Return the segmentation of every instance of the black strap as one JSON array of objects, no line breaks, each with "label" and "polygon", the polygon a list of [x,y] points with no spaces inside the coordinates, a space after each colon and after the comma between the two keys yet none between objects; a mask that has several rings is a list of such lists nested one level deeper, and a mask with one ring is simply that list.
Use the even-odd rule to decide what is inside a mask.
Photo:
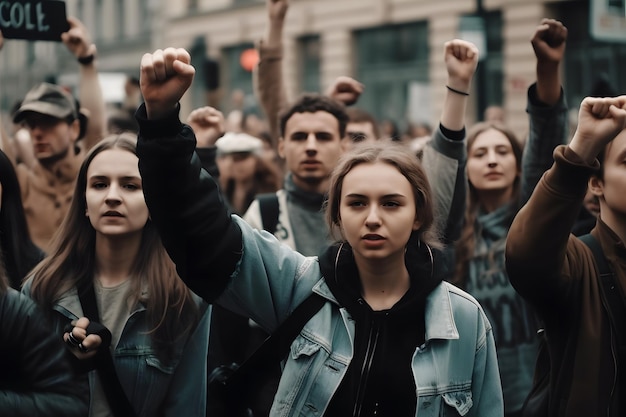
[{"label": "black strap", "polygon": [[263,343],[229,378],[222,382],[225,394],[236,395],[239,399],[248,398],[260,384],[267,373],[287,355],[290,345],[308,321],[319,311],[326,301],[323,297],[313,293],[295,309],[292,313]]},{"label": "black strap", "polygon": [[[618,347],[618,359],[624,360],[626,356],[626,307],[621,289],[615,279],[615,275],[607,261],[605,256],[599,243],[591,234],[587,234],[578,238],[592,250],[598,269],[600,286],[605,299],[607,303],[607,311],[609,319],[617,337]],[[626,372],[620,372],[622,384],[626,385]],[[626,386],[622,387],[626,390]]]},{"label": "black strap", "polygon": [[592,252],[599,270],[600,276],[610,274],[612,279],[612,272],[607,262],[601,247],[598,241],[592,234],[586,234],[579,237],[580,240],[587,245]]},{"label": "black strap", "polygon": [[270,233],[274,234],[278,225],[279,215],[279,204],[278,195],[275,193],[258,194],[257,198],[259,205],[263,228]]},{"label": "black strap", "polygon": [[591,234],[587,234],[578,238],[590,248],[594,256],[598,269],[601,287],[608,305],[609,315],[616,328],[623,330],[617,333],[626,335],[624,331],[625,327],[626,311],[626,306],[618,284],[615,280],[615,275],[609,265],[598,241],[591,235]]},{"label": "black strap", "polygon": [[[112,412],[117,417],[134,417],[136,414],[121,385],[115,369],[115,366],[110,352],[109,343],[101,348],[95,358],[97,372],[100,377],[102,383],[102,387]],[[95,293],[92,283],[79,290],[79,297],[82,309],[84,314],[90,321],[99,323],[100,320],[97,308]]]}]

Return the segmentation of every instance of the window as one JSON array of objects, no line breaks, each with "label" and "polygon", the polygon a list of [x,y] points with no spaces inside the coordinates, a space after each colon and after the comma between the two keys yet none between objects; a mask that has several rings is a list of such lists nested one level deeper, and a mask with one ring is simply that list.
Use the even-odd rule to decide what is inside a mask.
[{"label": "window", "polygon": [[224,96],[223,108],[229,111],[231,106],[230,99],[232,93],[238,90],[244,94],[244,110],[257,110],[257,105],[253,94],[252,77],[252,72],[247,70],[242,65],[241,60],[243,52],[254,48],[253,43],[243,43],[222,49],[223,65],[223,71],[219,71],[223,76],[220,82],[229,93]]},{"label": "window", "polygon": [[104,10],[103,9],[103,0],[95,0],[94,5],[95,9],[93,18],[94,26],[94,35],[95,39],[99,41],[99,40],[103,39],[104,32],[103,23]]},{"label": "window", "polygon": [[428,24],[424,21],[395,25],[357,31],[353,34],[356,45],[356,78],[367,86],[364,93],[359,100],[359,106],[373,114],[380,121],[387,120],[392,121],[401,129],[405,128],[408,121],[421,121],[430,119],[428,91],[429,67]]},{"label": "window", "polygon": [[225,74],[228,74],[229,79],[227,84],[231,90],[238,88],[247,93],[252,93],[252,72],[248,71],[242,67],[240,60],[243,52],[254,47],[253,43],[245,43],[234,46],[224,48],[223,52],[223,56],[225,60]]},{"label": "window", "polygon": [[79,19],[80,20],[84,22],[85,21],[84,8],[84,4],[83,0],[77,0],[76,5],[76,15]]},{"label": "window", "polygon": [[265,0],[232,0],[234,6],[246,5],[258,3],[261,3]]},{"label": "window", "polygon": [[[154,18],[153,8],[157,6],[157,1],[153,0],[139,0],[139,15],[144,17],[141,23],[141,33],[149,33],[151,30],[151,24]],[[120,0],[121,3],[124,0]]]},{"label": "window", "polygon": [[302,36],[298,39],[298,43],[300,87],[301,91],[310,92],[320,92],[320,37],[317,35]]},{"label": "window", "polygon": [[624,66],[626,62],[626,43],[606,42],[591,38],[588,15],[590,5],[586,2],[575,2],[569,1],[556,5],[556,18],[562,21],[569,30],[565,60],[561,67],[564,72],[563,79],[565,93],[570,107],[577,108],[584,97],[591,95],[608,96],[626,93],[626,78],[622,75]]},{"label": "window", "polygon": [[207,48],[205,40],[203,36],[199,36],[194,39],[192,45],[188,48],[192,61],[196,68],[196,76],[195,76],[190,90],[193,108],[204,107],[207,103],[206,91],[204,83],[205,73],[205,69],[202,64],[206,58],[206,52]]},{"label": "window", "polygon": [[495,105],[502,106],[504,98],[504,81],[502,52],[503,48],[502,23],[501,11],[485,12],[482,16],[484,20],[486,44],[486,57],[479,64],[476,75],[477,101],[477,114],[481,120],[487,106]]},{"label": "window", "polygon": [[126,15],[124,7],[124,0],[117,0],[116,8],[117,24],[118,33],[117,34],[119,39],[123,39],[125,34],[125,30],[126,24],[125,19]]}]

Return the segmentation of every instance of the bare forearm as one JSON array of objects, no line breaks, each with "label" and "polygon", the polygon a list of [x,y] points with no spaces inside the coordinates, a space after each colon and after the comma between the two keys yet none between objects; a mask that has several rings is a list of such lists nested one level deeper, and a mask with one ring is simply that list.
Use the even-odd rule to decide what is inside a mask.
[{"label": "bare forearm", "polygon": [[85,150],[89,149],[104,137],[106,130],[106,112],[103,94],[98,77],[98,72],[94,62],[86,65],[80,65],[80,73],[79,98],[81,106],[89,111],[89,118],[84,139]]},{"label": "bare forearm", "polygon": [[[440,121],[443,126],[448,129],[458,131],[464,128],[465,120],[465,115],[467,106],[468,96],[459,93],[446,88],[446,94],[444,100],[442,113]],[[448,80],[448,86],[460,92],[468,92],[470,87],[470,81],[455,81]]]},{"label": "bare forearm", "polygon": [[558,63],[544,63],[538,62],[536,71],[537,75],[537,98],[543,103],[552,106],[558,102],[561,94],[561,82],[560,71]]}]

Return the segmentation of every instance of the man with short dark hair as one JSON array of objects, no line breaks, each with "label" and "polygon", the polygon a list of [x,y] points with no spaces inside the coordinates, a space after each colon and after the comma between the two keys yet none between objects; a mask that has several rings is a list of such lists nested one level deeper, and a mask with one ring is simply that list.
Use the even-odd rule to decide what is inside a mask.
[{"label": "man with short dark hair", "polygon": [[[277,192],[279,207],[279,219],[275,234],[288,245],[307,255],[315,255],[327,242],[326,226],[321,208],[328,188],[330,175],[346,146],[345,131],[348,118],[342,104],[326,96],[318,94],[304,94],[280,116],[280,138],[278,142],[278,154],[284,159],[287,173],[283,189]],[[266,227],[263,223],[258,199],[255,199],[243,218],[255,227],[262,229]]]}]

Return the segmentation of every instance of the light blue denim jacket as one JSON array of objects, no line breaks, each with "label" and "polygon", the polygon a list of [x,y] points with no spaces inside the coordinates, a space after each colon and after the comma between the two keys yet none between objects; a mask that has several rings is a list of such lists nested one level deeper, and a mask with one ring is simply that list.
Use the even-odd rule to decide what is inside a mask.
[{"label": "light blue denim jacket", "polygon": [[[346,310],[338,305],[321,274],[317,257],[305,257],[281,244],[267,232],[255,230],[237,216],[233,216],[243,235],[243,254],[226,290],[217,301],[222,305],[245,314],[264,327],[273,329],[313,291],[329,300],[304,327],[292,344],[271,412],[271,416],[322,416],[350,364],[355,333],[354,321]],[[460,415],[465,416],[502,416],[504,412],[495,346],[490,324],[478,303],[468,294],[444,281],[428,296],[425,310],[426,342],[414,352],[412,366],[417,392],[418,403],[416,415],[425,416]]]},{"label": "light blue denim jacket", "polygon": [[[208,300],[215,300],[227,308],[251,318],[267,331],[273,331],[314,291],[329,301],[309,320],[291,346],[271,412],[271,416],[323,416],[345,375],[351,360],[355,335],[355,323],[349,313],[337,303],[321,273],[318,258],[303,256],[281,243],[270,233],[254,229],[239,217],[229,215],[215,182],[202,168],[195,151],[196,140],[190,128],[180,123],[177,112],[157,120],[146,119],[145,107],[141,106],[136,115],[141,127],[137,150],[145,197],[153,220],[181,278],[198,294]],[[411,364],[416,386],[417,416],[461,415],[466,416],[503,416],[504,410],[494,341],[489,322],[477,302],[469,295],[447,283],[441,283],[427,298],[425,313],[425,344],[415,350]],[[458,183],[452,177],[450,186]]]},{"label": "light blue denim jacket", "polygon": [[[165,363],[158,359],[149,333],[150,329],[145,320],[146,307],[140,302],[134,309],[126,322],[118,343],[112,353],[114,363],[121,384],[138,417],[169,416],[204,417],[206,412],[206,378],[210,309],[201,309],[204,313],[200,318],[198,325],[190,337],[179,340],[176,344],[174,358],[171,362]],[[64,326],[71,321],[84,316],[76,289],[72,288],[59,299],[53,307],[55,313],[53,317],[57,334],[62,335]],[[97,371],[89,371],[90,392],[93,396],[93,383]],[[30,294],[30,280],[21,291]],[[203,301],[194,294],[194,300],[202,307]],[[90,403],[90,416],[92,408]]]}]

